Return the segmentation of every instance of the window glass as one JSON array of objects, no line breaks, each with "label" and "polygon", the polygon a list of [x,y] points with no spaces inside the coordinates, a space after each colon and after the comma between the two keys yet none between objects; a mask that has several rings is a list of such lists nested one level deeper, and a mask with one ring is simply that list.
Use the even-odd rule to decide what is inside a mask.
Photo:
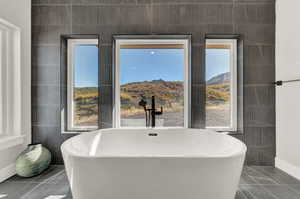
[{"label": "window glass", "polygon": [[234,113],[235,109],[236,93],[235,89],[236,77],[235,71],[233,71],[234,67],[234,53],[235,53],[233,45],[231,45],[235,43],[225,41],[227,42],[222,43],[222,41],[217,42],[215,40],[212,42],[208,41],[206,47],[206,126],[208,127],[225,129],[228,128],[233,128],[235,118]]},{"label": "window glass", "polygon": [[120,52],[120,106],[121,127],[136,126],[145,126],[145,112],[143,107],[139,106],[139,101],[143,98],[147,101],[149,109],[151,104],[151,97],[155,95],[156,101],[156,105],[157,111],[160,111],[160,107],[163,107],[163,114],[156,117],[156,126],[180,127],[184,127],[184,50],[182,45],[166,46],[162,45],[150,46],[145,45],[143,46],[126,46],[121,47]]},{"label": "window glass", "polygon": [[97,128],[99,119],[99,78],[98,49],[97,45],[85,44],[79,43],[81,44],[75,44],[74,47],[73,62],[74,60],[73,68],[74,66],[73,73],[73,109],[72,114],[73,128]]}]

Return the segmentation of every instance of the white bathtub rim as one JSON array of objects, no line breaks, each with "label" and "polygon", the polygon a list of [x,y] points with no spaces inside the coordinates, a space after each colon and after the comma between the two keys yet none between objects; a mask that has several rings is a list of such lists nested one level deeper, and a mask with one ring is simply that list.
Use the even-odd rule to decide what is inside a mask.
[{"label": "white bathtub rim", "polygon": [[[133,158],[131,159],[138,158],[160,158],[165,159],[186,158],[204,158],[208,159],[223,158],[235,158],[241,156],[245,156],[245,155],[247,151],[247,147],[244,142],[241,141],[236,138],[226,134],[222,134],[211,130],[203,129],[194,129],[212,133],[217,134],[220,136],[224,136],[229,137],[239,144],[240,151],[239,149],[238,151],[228,154],[223,154],[213,155],[211,154],[206,156],[202,154],[196,155],[177,155],[179,154],[173,155],[125,155],[100,155],[90,156],[86,155],[78,154],[69,149],[71,146],[68,147],[69,143],[73,139],[78,139],[78,137],[84,136],[87,134],[82,134],[72,137],[67,140],[61,145],[61,149],[62,153],[65,153],[77,158],[87,159],[108,158]],[[172,129],[188,129],[186,128],[176,128],[178,127],[172,128],[173,127],[169,128],[157,128],[153,129],[141,128],[133,128],[136,129],[141,129],[145,130],[146,129],[151,131],[160,130],[165,129],[163,130]],[[115,130],[115,128],[107,128],[109,129],[104,129],[95,131],[93,132],[89,132],[89,136],[91,134],[100,134],[107,131]],[[127,130],[131,128],[126,128]],[[171,133],[173,132],[168,132]]]}]

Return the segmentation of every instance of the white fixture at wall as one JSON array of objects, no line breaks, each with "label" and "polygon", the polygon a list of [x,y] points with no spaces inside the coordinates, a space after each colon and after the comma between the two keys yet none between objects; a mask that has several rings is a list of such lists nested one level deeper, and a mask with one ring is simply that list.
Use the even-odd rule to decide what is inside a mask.
[{"label": "white fixture at wall", "polygon": [[[299,128],[300,118],[299,114],[300,110],[299,101],[300,103],[300,82],[288,82],[290,83],[285,83],[281,86],[277,86],[276,91],[276,158],[275,163],[277,167],[297,178],[300,179],[300,157],[299,150],[300,132]],[[300,5],[300,1],[288,0],[277,0],[276,5],[276,80],[283,80],[283,81],[299,79],[300,77],[300,39],[298,36],[300,33],[300,20],[294,20],[300,17],[299,9]]]},{"label": "white fixture at wall", "polygon": [[[21,115],[22,112],[21,107],[22,102],[21,91],[21,32],[20,28],[3,19],[0,19],[0,151],[1,157],[5,160],[11,159],[8,165],[2,163],[0,166],[0,182],[15,174],[14,156],[17,155],[22,148],[26,137],[22,132]],[[13,154],[9,159],[6,154],[6,153],[10,155],[9,151]]]},{"label": "white fixture at wall", "polygon": [[31,0],[0,0],[0,14],[1,50],[1,56],[0,60],[1,76],[0,80],[1,90],[0,98],[2,103],[1,108],[1,116],[0,155],[0,182],[1,182],[15,174],[15,162],[18,155],[25,149],[27,144],[31,142]]},{"label": "white fixture at wall", "polygon": [[6,147],[6,148],[18,144],[22,141],[21,118],[21,83],[20,44],[21,46],[20,39],[20,28],[12,24],[5,20],[0,19],[0,149]]}]

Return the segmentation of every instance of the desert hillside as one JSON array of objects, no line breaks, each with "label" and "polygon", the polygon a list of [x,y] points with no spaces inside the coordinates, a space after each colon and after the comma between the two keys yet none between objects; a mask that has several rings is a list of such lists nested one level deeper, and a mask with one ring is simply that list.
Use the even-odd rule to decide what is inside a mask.
[{"label": "desert hillside", "polygon": [[[122,85],[121,86],[121,111],[122,117],[134,117],[143,114],[143,109],[138,104],[142,97],[148,100],[149,105],[150,103],[151,96],[155,95],[156,99],[157,107],[163,106],[165,112],[170,114],[174,113],[182,112],[183,108],[183,98],[184,92],[183,83],[179,81],[175,81],[153,80],[154,81],[134,82]],[[229,73],[225,73],[214,77],[207,81],[206,92],[206,103],[208,109],[223,109],[228,107],[228,103],[230,96],[230,92]],[[78,123],[85,123],[93,118],[97,118],[98,110],[98,88],[94,87],[86,87],[82,88],[75,88],[76,112]],[[97,120],[98,119],[94,119],[96,124]]]},{"label": "desert hillside", "polygon": [[138,82],[126,84],[121,86],[121,91],[122,109],[129,109],[133,107],[138,107],[138,103],[142,96],[150,100],[152,95],[156,96],[156,102],[158,106],[163,106],[169,108],[183,105],[183,101],[182,97],[184,91],[182,82],[176,81],[171,81],[155,80],[150,82],[147,81],[143,82]]},{"label": "desert hillside", "polygon": [[[136,82],[129,83],[121,86],[121,93],[122,109],[127,109],[138,108],[138,103],[143,95],[146,99],[150,99],[155,94],[157,105],[162,106],[166,108],[170,108],[183,105],[183,100],[182,96],[184,91],[182,82],[176,81],[152,80],[154,81]],[[229,100],[230,94],[229,73],[224,73],[214,77],[207,81],[206,93],[208,103],[223,103]],[[83,88],[75,88],[75,96],[76,102],[82,102],[95,103],[98,98],[98,88],[92,87],[85,87]]]}]

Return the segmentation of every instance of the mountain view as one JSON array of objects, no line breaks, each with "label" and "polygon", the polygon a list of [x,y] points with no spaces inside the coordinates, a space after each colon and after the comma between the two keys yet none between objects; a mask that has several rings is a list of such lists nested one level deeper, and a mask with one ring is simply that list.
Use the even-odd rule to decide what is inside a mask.
[{"label": "mountain view", "polygon": [[[170,81],[158,80],[154,80],[150,82],[147,81],[143,82],[135,82],[126,84],[121,86],[121,102],[122,106],[121,107],[123,116],[128,116],[136,114],[144,111],[138,104],[143,95],[145,99],[151,100],[151,96],[156,96],[156,103],[157,107],[163,106],[165,111],[172,111],[176,110],[183,109],[183,98],[182,98],[184,90],[183,87],[183,83],[179,81]],[[150,104],[150,101],[147,102]]]},{"label": "mountain view", "polygon": [[229,83],[230,79],[230,74],[228,71],[227,73],[223,73],[213,77],[206,82],[208,85],[217,84],[225,83]]},{"label": "mountain view", "polygon": [[230,97],[230,74],[228,71],[227,73],[223,73],[219,75],[213,77],[207,81],[206,90],[206,103],[209,105],[213,105],[223,103],[229,102],[228,101]]},{"label": "mountain view", "polygon": [[223,127],[230,126],[231,109],[230,104],[230,74],[228,71],[227,73],[223,73],[215,76],[211,78],[207,81],[206,90],[206,126],[211,127]]},{"label": "mountain view", "polygon": [[[151,106],[151,95],[156,96],[156,108],[163,107],[164,113],[158,117],[162,126],[184,126],[184,88],[183,84],[184,68],[184,49],[166,48],[162,45],[162,48],[125,48],[120,50],[120,80],[121,88],[120,93],[121,107],[121,126],[144,126],[145,118],[144,109],[137,104],[144,97]],[[98,126],[99,107],[98,102],[99,97],[98,84],[99,65],[97,57],[99,49],[95,46],[78,46],[75,53],[82,56],[76,56],[74,100],[74,111],[73,118],[76,126]],[[207,126],[226,126],[230,125],[231,118],[230,93],[230,68],[229,64],[230,54],[227,49],[206,49],[206,100],[205,105],[206,109],[205,116]],[[195,94],[200,96],[200,93]]]},{"label": "mountain view", "polygon": [[[171,114],[174,112],[183,111],[183,92],[184,94],[183,82],[179,81],[175,81],[153,80],[154,81],[134,82],[121,85],[121,113],[123,118],[136,118],[144,113],[144,111],[138,104],[138,103],[144,95],[145,99],[150,99],[152,95],[156,95],[156,103],[157,107],[163,106],[165,114]],[[76,112],[80,118],[78,118],[82,125],[86,125],[97,124],[98,104],[98,88],[94,87],[85,87],[81,88],[75,88],[75,96]],[[228,101],[230,97],[230,85],[229,81],[230,77],[230,73],[224,73],[213,77],[207,81],[206,98],[207,109],[214,108],[222,106],[226,107],[228,105]],[[149,105],[152,102],[148,101]]]},{"label": "mountain view", "polygon": [[[121,86],[121,98],[123,106],[122,109],[126,109],[131,110],[127,113],[130,114],[130,111],[135,113],[134,109],[140,109],[138,102],[141,98],[141,96],[146,96],[144,97],[149,98],[153,95],[157,96],[156,97],[157,104],[164,107],[168,110],[178,109],[183,107],[183,102],[182,98],[184,90],[183,87],[183,82],[177,81],[173,81],[155,80],[150,82],[147,81],[143,82],[135,82],[126,84]],[[218,104],[227,102],[230,96],[230,85],[229,81],[230,77],[230,73],[224,73],[214,77],[207,81],[207,103],[214,104]]]}]

